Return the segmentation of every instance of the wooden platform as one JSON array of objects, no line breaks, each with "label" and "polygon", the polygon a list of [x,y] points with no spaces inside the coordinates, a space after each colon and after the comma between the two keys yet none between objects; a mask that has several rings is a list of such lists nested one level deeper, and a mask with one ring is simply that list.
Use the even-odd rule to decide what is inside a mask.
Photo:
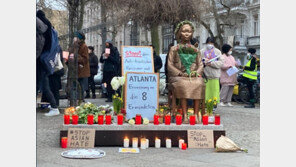
[{"label": "wooden platform", "polygon": [[156,137],[162,140],[161,147],[165,147],[165,139],[169,137],[172,141],[172,147],[178,147],[178,139],[184,139],[187,143],[187,130],[213,130],[214,135],[214,145],[216,144],[216,140],[222,135],[226,135],[222,125],[213,125],[215,124],[204,125],[200,124],[192,125],[187,124],[177,125],[173,123],[170,125],[163,125],[165,124],[157,125],[150,124],[148,125],[128,125],[130,124],[118,125],[114,124],[108,125],[87,125],[83,124],[73,125],[63,125],[63,126],[60,132],[60,137],[67,137],[67,133],[69,128],[90,128],[96,130],[95,135],[95,146],[98,147],[110,147],[108,146],[115,147],[113,146],[119,147],[123,147],[123,139],[127,136],[130,140],[130,145],[132,144],[131,138],[136,137],[141,138],[145,138],[149,139],[149,146],[153,148],[155,144],[154,141]]}]

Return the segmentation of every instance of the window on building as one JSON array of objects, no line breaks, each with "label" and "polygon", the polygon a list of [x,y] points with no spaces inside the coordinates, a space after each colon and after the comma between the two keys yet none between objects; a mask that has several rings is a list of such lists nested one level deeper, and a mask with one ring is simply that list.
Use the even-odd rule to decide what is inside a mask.
[{"label": "window on building", "polygon": [[166,25],[162,27],[163,44],[163,53],[167,53],[168,52],[168,48],[169,44],[173,42],[174,33],[173,32],[173,26],[169,25]]},{"label": "window on building", "polygon": [[132,26],[131,27],[131,36],[130,41],[131,39],[131,45],[135,46],[138,45],[139,45],[139,39],[138,30],[138,26],[136,22],[133,22]]},{"label": "window on building", "polygon": [[259,32],[259,26],[258,15],[254,15],[254,36],[256,36],[260,35]]}]

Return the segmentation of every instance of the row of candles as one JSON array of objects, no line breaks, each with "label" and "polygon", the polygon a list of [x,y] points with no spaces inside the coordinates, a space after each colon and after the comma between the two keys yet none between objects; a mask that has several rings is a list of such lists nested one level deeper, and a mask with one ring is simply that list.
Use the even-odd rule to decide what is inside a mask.
[{"label": "row of candles", "polygon": [[[143,138],[141,138],[140,143],[140,148],[143,149],[149,148],[149,139]],[[187,149],[187,144],[185,143],[183,139],[179,139],[179,148],[185,150]],[[138,139],[139,138],[136,137],[132,138],[132,148],[138,148]],[[158,138],[156,138],[155,141],[155,148],[160,148],[161,146],[161,140]],[[171,139],[167,139],[165,140],[166,142],[166,148],[172,148],[172,143]],[[129,147],[129,139],[127,138],[125,138],[123,144],[124,147],[127,148]]]},{"label": "row of candles", "polygon": [[[141,149],[145,149],[149,148],[149,139],[143,138],[141,138],[140,147]],[[183,139],[179,139],[179,147],[180,149],[185,150],[187,149],[187,145],[184,141]],[[139,138],[136,137],[132,138],[132,148],[138,148],[138,139]],[[67,137],[62,137],[61,140],[61,147],[63,148],[67,148]],[[158,138],[156,138],[155,141],[155,148],[160,148],[161,146],[161,140]],[[166,139],[166,148],[172,148],[172,143],[171,139]],[[123,144],[123,145],[125,148],[129,148],[129,139],[127,138],[125,138]]]},{"label": "row of candles", "polygon": [[[107,114],[105,117],[105,121],[106,125],[110,125],[112,122],[112,120],[111,115]],[[91,115],[91,114],[87,116],[87,121],[89,125],[92,125],[94,121],[94,115]],[[190,125],[195,125],[196,123],[196,116],[192,115],[189,117],[189,121]],[[117,117],[117,123],[118,125],[122,125],[123,123],[123,116],[122,114],[118,114]],[[135,118],[135,123],[136,125],[140,125],[141,123],[141,119],[142,119],[140,114],[137,114]],[[77,125],[78,123],[78,119],[79,119],[78,115],[72,115],[72,123],[73,125]],[[181,125],[182,123],[182,115],[176,115],[176,125]],[[165,115],[165,125],[170,125],[171,121],[171,115]],[[98,115],[98,124],[100,125],[104,124],[104,115]],[[208,115],[203,115],[202,120],[203,125],[208,125]],[[154,117],[154,125],[158,125],[160,124],[159,119],[159,115],[155,114]],[[64,115],[64,124],[70,124],[70,115]],[[220,125],[220,117],[219,115],[215,115],[215,120],[214,124],[216,125]]]}]

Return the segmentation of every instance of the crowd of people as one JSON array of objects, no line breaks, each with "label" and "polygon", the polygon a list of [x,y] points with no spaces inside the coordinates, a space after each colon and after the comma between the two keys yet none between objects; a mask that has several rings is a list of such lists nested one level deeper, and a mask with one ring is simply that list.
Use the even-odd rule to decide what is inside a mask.
[{"label": "crowd of people", "polygon": [[[211,99],[216,96],[219,106],[232,106],[231,101],[234,87],[237,82],[237,75],[228,76],[227,70],[233,67],[241,68],[244,72],[243,75],[244,81],[248,86],[250,94],[250,104],[246,108],[255,108],[254,101],[253,85],[257,79],[257,73],[256,50],[253,48],[249,48],[247,58],[249,60],[245,66],[241,66],[232,55],[232,47],[226,43],[222,47],[222,52],[216,47],[214,38],[210,37],[206,39],[206,47],[200,50],[195,62],[191,65],[191,69],[202,77],[190,78],[191,74],[184,73],[185,69],[178,54],[178,47],[170,44],[165,64],[166,83],[171,83],[175,90],[176,96],[180,97],[182,108],[186,108],[189,99],[194,99],[194,105],[198,104],[203,95],[203,90],[205,90],[205,100]],[[42,102],[46,102],[50,103],[50,109],[46,116],[53,116],[59,114],[59,91],[61,88],[61,77],[65,74],[63,66],[67,65],[63,58],[63,52],[58,42],[57,36],[57,32],[46,17],[42,10],[37,11],[36,24],[37,29],[36,38],[36,51],[37,93],[42,92]],[[103,92],[102,97],[107,98],[106,102],[112,102],[112,97],[115,93],[110,84],[113,77],[117,76],[121,76],[121,56],[117,48],[113,44],[112,40],[107,39],[105,43],[105,48],[99,58],[95,55],[93,46],[88,46],[85,42],[85,36],[83,32],[78,31],[74,33],[73,46],[77,46],[78,50],[78,79],[81,89],[82,101],[85,98],[96,98],[96,91],[95,87],[94,76],[98,74],[99,63],[102,63],[101,69],[103,74],[102,85]],[[193,26],[187,23],[180,26],[176,35],[180,43],[186,44],[190,44],[198,50],[199,46],[199,41],[192,37]],[[150,45],[153,49],[154,68],[156,73],[164,66],[160,56],[156,54],[154,46]],[[73,53],[73,47],[68,50]],[[90,97],[90,90],[92,94]]]}]

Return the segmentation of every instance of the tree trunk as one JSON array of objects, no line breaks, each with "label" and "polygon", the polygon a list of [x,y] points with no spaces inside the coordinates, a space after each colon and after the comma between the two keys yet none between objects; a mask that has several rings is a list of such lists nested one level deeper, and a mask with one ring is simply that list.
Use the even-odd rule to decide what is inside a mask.
[{"label": "tree trunk", "polygon": [[102,49],[105,50],[105,43],[107,39],[107,29],[106,24],[107,20],[106,13],[107,15],[106,8],[106,7],[104,3],[101,3],[101,21],[102,19],[101,23],[102,25],[101,32],[102,36],[101,34],[102,40]]},{"label": "tree trunk", "polygon": [[152,44],[155,48],[156,54],[159,55],[159,40],[158,29],[158,25],[152,25],[151,32],[151,36]]},{"label": "tree trunk", "polygon": [[213,14],[215,19],[217,31],[217,35],[218,41],[216,39],[217,48],[221,49],[221,48],[223,44],[223,39],[222,35],[223,31],[220,26],[221,22],[220,24],[220,19],[218,15],[217,10],[215,3],[215,1],[213,0],[211,0],[212,4],[211,4],[213,8]]}]

